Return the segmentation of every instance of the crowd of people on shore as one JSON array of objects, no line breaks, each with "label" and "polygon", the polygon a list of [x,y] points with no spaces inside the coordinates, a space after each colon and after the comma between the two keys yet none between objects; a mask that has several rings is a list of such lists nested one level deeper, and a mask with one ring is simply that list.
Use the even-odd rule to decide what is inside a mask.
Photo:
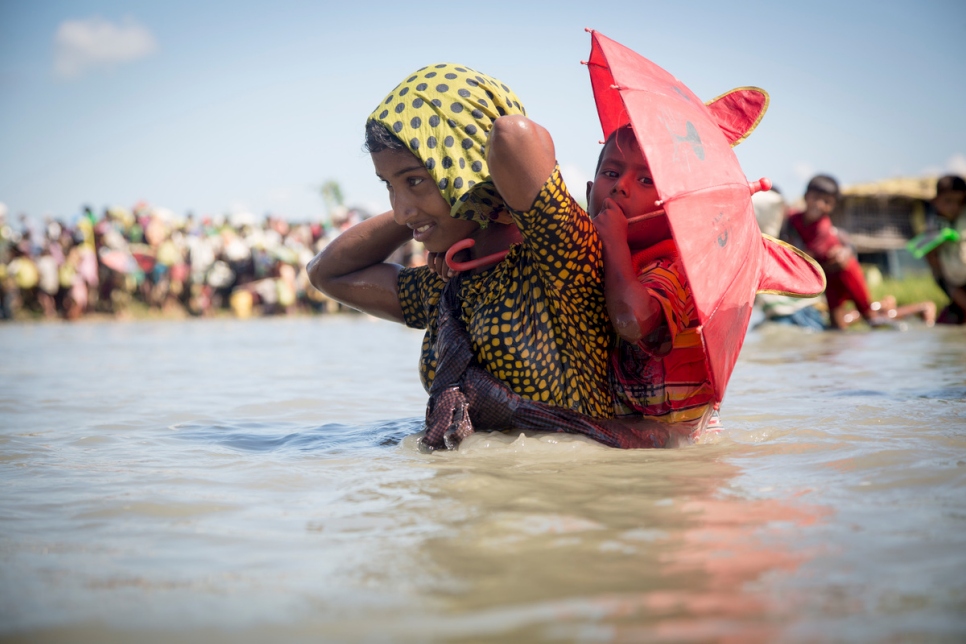
[{"label": "crowd of people on shore", "polygon": [[[196,218],[190,214],[180,217],[166,209],[141,203],[132,208],[110,207],[99,215],[89,206],[69,223],[48,217],[40,227],[23,215],[11,222],[5,206],[0,203],[0,319],[78,319],[94,313],[121,317],[157,313],[172,316],[208,316],[223,313],[241,316],[336,312],[340,307],[309,284],[305,271],[306,263],[339,233],[367,216],[358,209],[337,208],[326,223],[295,223],[269,215],[260,222],[250,214]],[[414,243],[401,250],[395,260],[408,266],[423,256]]]},{"label": "crowd of people on shore", "polygon": [[[70,224],[49,217],[41,227],[31,226],[24,214],[11,223],[5,206],[0,203],[0,319],[77,319],[89,314],[105,314],[120,317],[156,312],[169,316],[209,316],[224,313],[240,317],[281,314],[338,312],[342,306],[311,286],[305,269],[307,262],[341,232],[369,216],[359,209],[336,208],[325,225],[321,221],[296,223],[268,215],[260,222],[249,213],[198,219],[141,203],[132,208],[107,207],[99,217],[89,206]],[[762,294],[757,300],[766,320],[816,329],[843,328],[863,319],[873,325],[911,315],[921,316],[926,323],[964,323],[962,277],[947,267],[963,265],[960,242],[938,246],[923,257],[951,302],[939,315],[930,301],[900,307],[888,296],[880,302],[872,301],[853,255],[846,253],[849,271],[822,255],[817,235],[807,244],[800,238],[788,239],[784,232],[794,220],[781,196],[773,191],[754,196],[756,214],[763,232],[787,239],[816,257],[822,257],[835,302]],[[962,228],[966,202],[966,184],[960,176],[942,178],[930,208],[945,227]],[[824,236],[837,241],[829,246],[840,253],[848,249],[846,232],[829,228],[828,213],[838,195],[838,186],[831,177],[822,176],[806,193],[805,203],[815,210],[815,222],[827,224]],[[406,267],[425,264],[424,248],[414,240],[396,253],[392,260]],[[817,213],[819,197],[829,200],[826,210]],[[841,306],[849,300],[856,302],[852,309]]]}]

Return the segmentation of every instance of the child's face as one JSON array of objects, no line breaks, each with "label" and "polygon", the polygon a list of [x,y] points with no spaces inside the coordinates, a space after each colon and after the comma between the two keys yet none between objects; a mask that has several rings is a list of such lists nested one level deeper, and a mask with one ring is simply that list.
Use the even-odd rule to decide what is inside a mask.
[{"label": "child's face", "polygon": [[622,129],[607,142],[594,181],[588,183],[588,212],[593,219],[600,212],[604,199],[611,198],[619,205],[628,219],[657,209],[655,203],[659,198],[649,167],[633,133],[628,129]]},{"label": "child's face", "polygon": [[966,193],[950,190],[937,195],[933,201],[933,205],[938,214],[951,221],[955,219],[966,204]]},{"label": "child's face", "polygon": [[814,222],[825,216],[829,216],[835,208],[836,202],[836,196],[812,190],[807,192],[804,197],[806,206],[805,213],[805,218],[807,221]]}]

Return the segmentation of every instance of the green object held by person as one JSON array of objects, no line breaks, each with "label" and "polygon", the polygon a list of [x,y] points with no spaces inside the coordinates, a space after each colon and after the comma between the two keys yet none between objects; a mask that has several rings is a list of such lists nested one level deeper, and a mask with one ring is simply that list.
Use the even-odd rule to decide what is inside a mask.
[{"label": "green object held by person", "polygon": [[916,236],[907,243],[907,250],[917,259],[921,259],[934,249],[947,242],[956,242],[960,241],[960,234],[955,230],[949,227],[945,227],[937,231],[927,231]]}]

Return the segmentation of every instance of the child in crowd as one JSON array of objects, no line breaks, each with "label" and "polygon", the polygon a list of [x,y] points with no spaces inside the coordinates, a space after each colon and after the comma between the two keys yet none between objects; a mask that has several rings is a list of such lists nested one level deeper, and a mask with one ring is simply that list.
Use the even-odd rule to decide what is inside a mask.
[{"label": "child in crowd", "polygon": [[961,325],[966,323],[966,180],[959,176],[949,175],[939,179],[937,183],[937,193],[932,202],[933,209],[942,219],[943,226],[951,228],[958,233],[958,241],[947,241],[929,252],[926,257],[937,283],[951,300],[939,315],[937,322],[944,324],[952,324]]},{"label": "child in crowd", "polygon": [[[790,214],[782,238],[809,253],[821,265],[827,276],[826,296],[831,326],[841,330],[863,318],[870,326],[886,325],[899,318],[919,314],[928,325],[935,321],[935,305],[931,302],[922,302],[896,308],[894,297],[873,303],[861,268],[844,232],[833,226],[830,216],[839,202],[839,184],[832,176],[816,175],[808,183],[804,197],[806,207],[804,211]],[[847,308],[850,301],[854,303],[856,311]]]},{"label": "child in crowd", "polygon": [[607,308],[619,340],[612,354],[609,374],[618,416],[645,415],[668,422],[689,424],[697,434],[707,423],[713,425],[714,394],[705,360],[693,298],[672,242],[650,243],[647,229],[655,224],[629,228],[627,219],[655,210],[658,196],[649,167],[632,130],[626,127],[616,131],[603,146],[594,180],[587,185],[588,210],[603,244]]}]

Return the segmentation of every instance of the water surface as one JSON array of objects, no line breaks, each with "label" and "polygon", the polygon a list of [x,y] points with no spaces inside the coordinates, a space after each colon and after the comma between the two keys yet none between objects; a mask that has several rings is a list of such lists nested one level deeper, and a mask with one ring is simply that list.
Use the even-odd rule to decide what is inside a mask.
[{"label": "water surface", "polygon": [[806,334],[791,328],[750,332],[723,407],[724,432],[707,444],[672,450],[617,451],[571,436],[478,435],[454,453],[420,454],[414,445],[426,399],[415,373],[421,333],[360,316],[322,318],[0,325],[0,637],[15,641],[402,641],[896,641],[962,641],[966,636],[966,336],[961,329],[911,327],[904,332]]}]

